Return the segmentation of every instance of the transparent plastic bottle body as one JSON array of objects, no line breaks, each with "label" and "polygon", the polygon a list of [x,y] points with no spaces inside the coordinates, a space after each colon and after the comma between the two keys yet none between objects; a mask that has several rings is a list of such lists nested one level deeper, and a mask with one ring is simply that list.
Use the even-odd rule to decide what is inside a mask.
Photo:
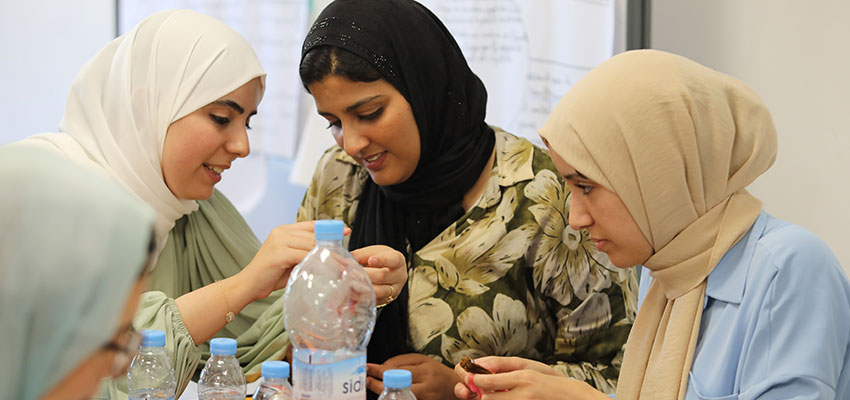
[{"label": "transparent plastic bottle body", "polygon": [[416,400],[415,396],[409,388],[404,389],[385,389],[377,400]]},{"label": "transparent plastic bottle body", "polygon": [[262,383],[256,390],[252,398],[254,400],[292,400],[294,396],[292,388],[288,380],[289,376],[289,364],[283,361],[267,361],[262,364]]},{"label": "transparent plastic bottle body", "polygon": [[139,352],[132,361],[127,374],[128,378],[129,400],[169,400],[175,398],[176,384],[173,367],[169,358],[165,351],[165,337],[164,332],[156,330],[147,330],[142,332],[143,340]]},{"label": "transparent plastic bottle body", "polygon": [[284,296],[284,321],[293,346],[292,374],[295,399],[304,400],[355,400],[365,399],[367,390],[365,378],[366,348],[375,324],[375,295],[368,275],[365,271],[342,245],[343,225],[341,221],[316,221],[314,228],[317,242],[316,246],[292,272]]},{"label": "transparent plastic bottle body", "polygon": [[410,371],[404,370],[386,370],[383,375],[383,381],[385,388],[377,400],[416,400],[415,396],[410,389],[412,378]]},{"label": "transparent plastic bottle body", "polygon": [[264,382],[260,385],[252,398],[254,400],[290,400],[294,399],[294,394],[291,386],[286,378],[280,379],[272,379],[266,380],[264,377]]},{"label": "transparent plastic bottle body", "polygon": [[210,341],[211,356],[201,373],[198,383],[198,400],[244,400],[246,396],[246,381],[242,369],[235,356],[236,350],[236,340],[227,338],[215,338]]}]

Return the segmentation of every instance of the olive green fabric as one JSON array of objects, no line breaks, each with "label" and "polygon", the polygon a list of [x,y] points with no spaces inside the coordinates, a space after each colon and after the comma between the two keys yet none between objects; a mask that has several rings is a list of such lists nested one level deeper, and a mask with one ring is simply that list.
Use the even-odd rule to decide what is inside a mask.
[{"label": "olive green fabric", "polygon": [[[159,329],[166,332],[166,350],[174,365],[180,393],[209,356],[208,342],[196,347],[184,324],[174,299],[182,295],[238,273],[249,262],[260,247],[260,243],[240,214],[224,195],[216,190],[210,199],[198,202],[199,210],[180,218],[169,234],[168,241],[150,278],[149,292],[145,293],[133,322],[137,329]],[[289,343],[282,319],[282,289],[264,299],[253,302],[243,309],[232,322],[215,336],[236,338],[238,344],[237,357],[250,381],[259,377],[261,362],[269,360],[281,360]],[[126,379],[120,379],[113,383],[110,389],[112,399],[126,399]]]}]

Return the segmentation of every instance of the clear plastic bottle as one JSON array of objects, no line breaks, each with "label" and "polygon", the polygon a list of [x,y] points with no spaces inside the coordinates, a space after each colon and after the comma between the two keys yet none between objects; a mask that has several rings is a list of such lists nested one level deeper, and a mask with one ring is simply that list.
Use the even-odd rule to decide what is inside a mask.
[{"label": "clear plastic bottle", "polygon": [[415,396],[410,389],[412,381],[412,375],[410,371],[400,369],[386,370],[383,375],[383,382],[385,389],[377,400],[416,400]]},{"label": "clear plastic bottle", "polygon": [[142,335],[142,341],[139,352],[132,361],[127,374],[128,380],[129,400],[173,400],[176,389],[176,383],[173,366],[165,350],[165,335],[163,331],[157,330],[143,330]]},{"label": "clear plastic bottle", "polygon": [[366,348],[375,324],[376,312],[375,294],[368,274],[342,245],[343,222],[334,220],[323,220],[315,222],[314,229],[317,245],[292,272],[284,296],[284,320],[293,347],[292,374],[295,399],[345,400],[366,398]]},{"label": "clear plastic bottle", "polygon": [[261,369],[262,373],[262,383],[255,392],[252,398],[254,400],[293,400],[293,394],[292,388],[288,380],[290,371],[289,364],[284,361],[267,361],[262,363]]},{"label": "clear plastic bottle", "polygon": [[246,382],[244,374],[235,356],[237,345],[236,340],[229,338],[215,338],[210,341],[210,349],[211,355],[200,375],[198,383],[198,394],[199,400],[244,400],[246,396]]}]

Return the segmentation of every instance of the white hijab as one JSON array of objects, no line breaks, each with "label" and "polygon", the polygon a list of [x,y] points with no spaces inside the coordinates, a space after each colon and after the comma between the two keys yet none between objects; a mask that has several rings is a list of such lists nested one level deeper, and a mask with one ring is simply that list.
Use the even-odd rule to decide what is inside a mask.
[{"label": "white hijab", "polygon": [[0,399],[33,400],[39,398],[115,335],[122,309],[129,297],[131,287],[140,277],[149,251],[154,217],[151,209],[114,182],[46,150],[0,148],[0,225],[3,229],[0,239],[0,320],[3,326],[0,344]]},{"label": "white hijab", "polygon": [[155,231],[160,251],[176,220],[198,208],[196,201],[177,198],[165,184],[161,164],[165,135],[170,124],[238,88],[258,76],[264,81],[265,74],[252,48],[241,35],[214,18],[187,10],[159,12],[145,19],[129,32],[112,41],[83,67],[72,87],[58,133],[40,134],[17,143],[50,147],[58,150],[74,161],[100,170],[125,186],[156,211]]}]

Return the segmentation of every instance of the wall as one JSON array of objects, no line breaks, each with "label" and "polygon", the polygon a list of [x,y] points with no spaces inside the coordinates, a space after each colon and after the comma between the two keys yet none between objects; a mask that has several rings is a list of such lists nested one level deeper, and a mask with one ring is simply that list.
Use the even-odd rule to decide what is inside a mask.
[{"label": "wall", "polygon": [[77,73],[87,60],[115,36],[115,0],[32,1],[0,0],[0,53],[2,57],[0,64],[0,94],[0,121],[4,121],[0,136],[0,145],[23,138],[35,133],[56,131],[63,112],[66,96]]},{"label": "wall", "polygon": [[779,152],[776,164],[751,187],[751,192],[762,199],[768,212],[813,231],[830,245],[846,270],[850,273],[850,246],[844,229],[850,225],[850,211],[847,200],[850,195],[850,133],[845,118],[850,112],[850,56],[848,45],[850,38],[850,3],[845,0],[824,0],[816,2],[801,2],[785,0],[717,0],[711,1],[653,0],[651,8],[651,43],[653,48],[680,54],[745,81],[760,94],[772,112],[779,134]]},{"label": "wall", "polygon": [[[675,52],[744,80],[760,93],[773,113],[780,134],[780,148],[777,164],[750,189],[765,202],[767,210],[777,216],[808,228],[826,240],[838,256],[844,267],[850,271],[850,247],[843,228],[850,225],[850,212],[846,205],[850,192],[850,139],[848,128],[842,124],[842,117],[850,112],[850,52],[846,43],[850,36],[850,25],[843,20],[850,14],[850,1],[826,0],[814,3],[783,0],[716,0],[709,2],[689,0],[653,0],[651,11],[651,43],[654,48]],[[66,94],[78,70],[102,46],[113,38],[115,30],[115,0],[42,1],[36,2],[0,0],[0,52],[3,56],[0,65],[0,120],[4,121],[0,145],[43,131],[55,131],[62,114]],[[261,238],[276,224],[292,221],[293,215],[269,219],[267,213],[273,211],[293,213],[301,194],[287,197],[289,188],[282,187],[290,167],[288,159],[270,164],[270,186],[281,190],[264,199],[254,212],[248,212],[246,216]],[[85,18],[67,16],[79,16],[84,9]]]},{"label": "wall", "polygon": [[[0,146],[42,132],[56,132],[64,110],[65,101],[71,85],[82,66],[116,35],[116,0],[76,0],[71,2],[62,0],[26,1],[0,0],[0,52],[3,56],[0,65],[0,119],[4,123],[0,134]],[[305,191],[304,187],[290,184],[286,178],[290,173],[292,161],[279,157],[258,157],[240,160],[239,165],[244,167],[229,171],[227,179],[234,182],[261,174],[265,187],[258,198],[242,199],[249,195],[237,185],[220,184],[220,188],[239,206],[246,220],[262,241],[276,225],[294,222],[296,212]],[[259,163],[262,170],[258,174],[252,163]]]}]

